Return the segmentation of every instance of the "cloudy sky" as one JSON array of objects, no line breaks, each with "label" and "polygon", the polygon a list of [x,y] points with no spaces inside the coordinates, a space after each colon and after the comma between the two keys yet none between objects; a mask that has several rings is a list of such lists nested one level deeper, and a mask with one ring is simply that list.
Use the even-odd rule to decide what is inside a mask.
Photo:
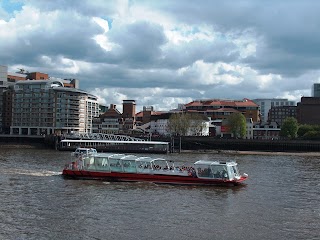
[{"label": "cloudy sky", "polygon": [[177,107],[179,103],[187,103],[196,99],[221,98],[225,99],[262,98],[287,98],[298,102],[301,96],[310,96],[312,84],[320,81],[320,1],[312,0],[270,0],[266,1],[250,0],[200,0],[194,1],[178,0],[62,0],[0,0],[0,65],[7,65],[10,73],[22,68],[30,71],[38,71],[46,73],[53,77],[80,79],[80,88],[98,96],[100,103],[108,105],[112,103],[121,111],[122,100],[131,99],[136,100],[138,112],[145,106],[154,106],[154,110],[169,110]]}]

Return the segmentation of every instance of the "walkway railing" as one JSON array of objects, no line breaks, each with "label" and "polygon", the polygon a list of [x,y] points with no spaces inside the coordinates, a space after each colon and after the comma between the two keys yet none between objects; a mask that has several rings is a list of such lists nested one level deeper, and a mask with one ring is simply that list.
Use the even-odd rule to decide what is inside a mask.
[{"label": "walkway railing", "polygon": [[101,140],[120,141],[146,141],[143,139],[137,138],[124,135],[105,134],[100,133],[74,133],[72,134],[64,135],[64,139],[80,139]]}]

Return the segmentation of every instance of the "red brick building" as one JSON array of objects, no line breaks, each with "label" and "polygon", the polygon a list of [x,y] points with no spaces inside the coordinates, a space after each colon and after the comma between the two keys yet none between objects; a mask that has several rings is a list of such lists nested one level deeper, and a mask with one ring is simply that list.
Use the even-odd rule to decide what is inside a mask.
[{"label": "red brick building", "polygon": [[209,117],[213,120],[220,119],[227,119],[231,114],[236,112],[240,112],[247,118],[251,118],[255,122],[259,122],[259,107],[256,103],[249,99],[245,99],[241,100],[221,100],[217,99],[207,100],[199,100],[193,101],[185,105],[184,106],[184,111],[189,112],[191,111],[201,113]]}]

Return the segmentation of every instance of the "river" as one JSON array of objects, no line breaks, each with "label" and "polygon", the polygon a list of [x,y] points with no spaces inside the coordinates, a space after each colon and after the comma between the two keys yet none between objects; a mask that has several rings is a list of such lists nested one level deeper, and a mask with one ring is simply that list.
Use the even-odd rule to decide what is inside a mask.
[{"label": "river", "polygon": [[318,157],[306,156],[288,156],[238,155],[199,153],[170,154],[156,156],[190,163],[194,160],[207,159],[236,160],[239,164],[240,171],[248,174],[249,178],[243,187],[195,187],[163,185],[157,185],[149,183],[113,183],[89,180],[70,180],[61,177],[61,171],[69,159],[71,153],[44,149],[7,149],[0,146],[0,239],[28,240],[33,239],[111,239],[117,240],[146,239],[231,239],[243,239],[247,240],[268,239],[320,239],[320,161]]}]

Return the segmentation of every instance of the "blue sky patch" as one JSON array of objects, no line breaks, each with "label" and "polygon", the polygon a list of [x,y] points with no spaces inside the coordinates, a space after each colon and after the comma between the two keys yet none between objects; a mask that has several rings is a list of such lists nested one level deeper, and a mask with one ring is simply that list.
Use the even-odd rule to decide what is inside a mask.
[{"label": "blue sky patch", "polygon": [[0,5],[9,15],[10,13],[10,15],[14,13],[14,11],[19,11],[21,10],[23,5],[24,5],[21,1],[15,0],[0,0]]}]

